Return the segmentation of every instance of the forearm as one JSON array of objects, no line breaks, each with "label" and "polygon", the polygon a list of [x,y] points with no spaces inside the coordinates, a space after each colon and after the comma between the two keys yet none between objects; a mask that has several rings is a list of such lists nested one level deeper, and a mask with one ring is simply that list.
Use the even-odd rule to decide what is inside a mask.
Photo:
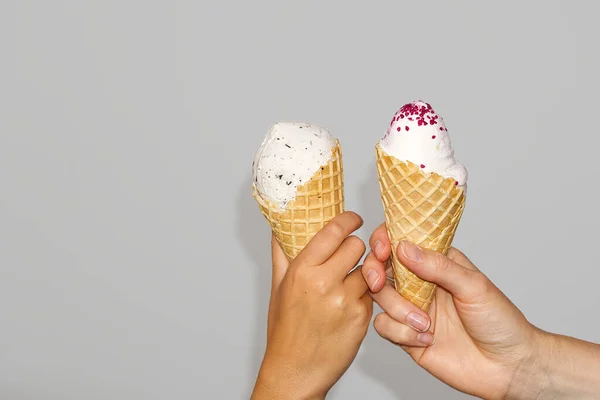
[{"label": "forearm", "polygon": [[600,397],[600,345],[560,335],[553,335],[554,344],[551,354],[551,361],[548,366],[547,381],[546,389],[542,393],[542,398],[574,398],[583,399]]},{"label": "forearm", "polygon": [[250,400],[269,400],[273,399],[282,400],[324,400],[326,394],[319,394],[318,391],[312,388],[309,381],[285,366],[265,360],[262,365]]},{"label": "forearm", "polygon": [[551,334],[543,332],[536,350],[529,361],[522,366],[515,378],[509,398],[514,399],[596,399],[600,397],[600,345],[565,336]]}]

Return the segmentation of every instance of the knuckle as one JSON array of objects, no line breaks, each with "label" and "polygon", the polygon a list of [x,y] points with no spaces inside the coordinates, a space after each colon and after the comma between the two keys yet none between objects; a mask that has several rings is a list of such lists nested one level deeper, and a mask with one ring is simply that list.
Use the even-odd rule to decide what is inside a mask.
[{"label": "knuckle", "polygon": [[397,302],[389,309],[388,314],[394,319],[398,321],[405,319],[405,315],[406,315],[405,309],[402,304],[402,303]]},{"label": "knuckle", "polygon": [[319,295],[325,295],[329,289],[329,280],[326,275],[315,273],[309,268],[296,268],[289,272],[293,285],[296,285],[305,291]]},{"label": "knuckle", "polygon": [[451,247],[448,252],[447,257],[455,263],[462,266],[472,270],[477,270],[477,268],[464,253],[457,249],[453,247]]},{"label": "knuckle", "polygon": [[329,297],[331,298],[329,302],[332,307],[337,310],[341,310],[345,308],[346,306],[346,301],[345,296],[344,296],[340,294]]},{"label": "knuckle", "polygon": [[359,322],[363,320],[366,312],[364,305],[360,304],[356,304],[351,307],[349,313],[351,317],[354,321]]},{"label": "knuckle", "polygon": [[343,225],[338,221],[336,220],[332,220],[325,228],[327,233],[329,236],[333,236],[335,238],[341,238],[346,236],[346,232]]},{"label": "knuckle", "polygon": [[317,277],[312,283],[312,287],[316,294],[325,295],[328,291],[328,281],[325,279],[321,277]]},{"label": "knuckle", "polygon": [[351,236],[346,239],[346,240],[352,252],[359,254],[364,254],[366,250],[366,246],[364,242],[359,238],[356,236]]},{"label": "knuckle", "polygon": [[443,273],[447,272],[449,270],[451,266],[451,261],[446,257],[441,254],[437,253],[432,257],[432,263],[435,268],[438,272]]},{"label": "knuckle", "polygon": [[370,320],[371,312],[368,306],[364,304],[361,304],[356,307],[355,306],[354,317],[357,324],[362,325],[366,323]]},{"label": "knuckle", "polygon": [[490,294],[492,290],[493,285],[486,276],[482,273],[478,271],[470,271],[468,270],[464,272],[466,280],[464,281],[469,282],[468,288],[465,291],[464,295],[471,301],[477,303],[486,303],[490,298]]},{"label": "knuckle", "polygon": [[491,283],[483,273],[478,271],[476,272],[472,272],[472,286],[476,293],[483,295],[487,295],[491,289]]}]

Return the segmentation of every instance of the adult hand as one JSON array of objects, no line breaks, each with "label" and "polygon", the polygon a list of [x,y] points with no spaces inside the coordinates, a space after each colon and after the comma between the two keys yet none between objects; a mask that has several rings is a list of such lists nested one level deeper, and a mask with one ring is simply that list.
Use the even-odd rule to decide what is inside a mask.
[{"label": "adult hand", "polygon": [[365,245],[358,237],[349,235],[362,226],[363,220],[354,212],[346,212],[336,217],[319,232],[299,255],[290,263],[275,239],[272,240],[273,271],[268,320],[267,347],[253,394],[252,399],[285,399],[289,398],[322,399],[352,363],[367,332],[372,313],[372,300],[359,268],[349,274],[365,253]]},{"label": "adult hand", "polygon": [[[430,310],[430,319],[415,324],[415,314],[421,319],[424,313],[398,294],[386,278],[386,263],[392,250],[385,226],[381,225],[372,235],[370,244],[373,251],[367,256],[362,271],[372,291],[372,296],[385,312],[375,318],[374,327],[382,337],[402,347],[419,365],[444,382],[461,391],[487,399],[506,398],[521,389],[515,387],[515,383],[522,380],[521,375],[538,357],[542,347],[543,332],[534,327],[505,295],[461,252],[452,247],[447,256],[421,248],[408,242],[401,242],[396,251],[402,264],[423,279],[437,284],[438,288]],[[428,327],[432,332],[421,333]]]}]

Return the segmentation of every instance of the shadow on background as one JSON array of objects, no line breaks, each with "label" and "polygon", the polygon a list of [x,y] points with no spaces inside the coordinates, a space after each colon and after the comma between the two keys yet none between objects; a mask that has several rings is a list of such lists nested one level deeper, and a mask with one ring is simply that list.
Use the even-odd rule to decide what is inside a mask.
[{"label": "shadow on background", "polygon": [[251,179],[247,179],[243,183],[238,193],[237,206],[239,229],[237,230],[240,240],[250,257],[251,265],[255,270],[255,282],[247,283],[256,289],[255,302],[256,315],[254,319],[254,334],[249,344],[251,351],[249,359],[251,375],[249,379],[251,386],[246,389],[249,396],[251,393],[265,349],[266,342],[267,314],[270,295],[271,270],[270,249],[270,230],[267,222],[262,215],[252,195],[252,186]]},{"label": "shadow on background", "polygon": [[[453,399],[463,399],[469,397],[450,388],[433,377],[420,367],[399,347],[380,337],[371,325],[369,332],[362,346],[361,352],[356,362],[360,370],[376,381],[380,382],[398,399],[436,398]],[[360,185],[359,196],[359,203],[365,222],[365,239],[368,240],[372,231],[384,221],[384,217],[375,163],[373,161],[368,168],[367,179]],[[380,314],[381,310],[376,304],[374,310],[374,315]]]}]

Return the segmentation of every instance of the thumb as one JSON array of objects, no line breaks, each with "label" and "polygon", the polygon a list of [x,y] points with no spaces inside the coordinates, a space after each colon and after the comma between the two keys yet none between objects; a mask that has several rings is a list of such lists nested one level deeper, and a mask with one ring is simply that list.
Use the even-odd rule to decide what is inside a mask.
[{"label": "thumb", "polygon": [[286,273],[289,266],[289,261],[286,255],[282,249],[275,236],[275,234],[272,234],[271,246],[272,248],[272,278],[271,293],[273,294],[279,287]]},{"label": "thumb", "polygon": [[487,279],[482,273],[476,270],[463,267],[442,254],[431,250],[425,249],[406,241],[401,241],[397,250],[397,255],[401,263],[415,274],[422,279],[436,284],[442,287],[448,291],[455,297],[463,301],[468,302],[486,291],[483,285],[485,285]]}]

